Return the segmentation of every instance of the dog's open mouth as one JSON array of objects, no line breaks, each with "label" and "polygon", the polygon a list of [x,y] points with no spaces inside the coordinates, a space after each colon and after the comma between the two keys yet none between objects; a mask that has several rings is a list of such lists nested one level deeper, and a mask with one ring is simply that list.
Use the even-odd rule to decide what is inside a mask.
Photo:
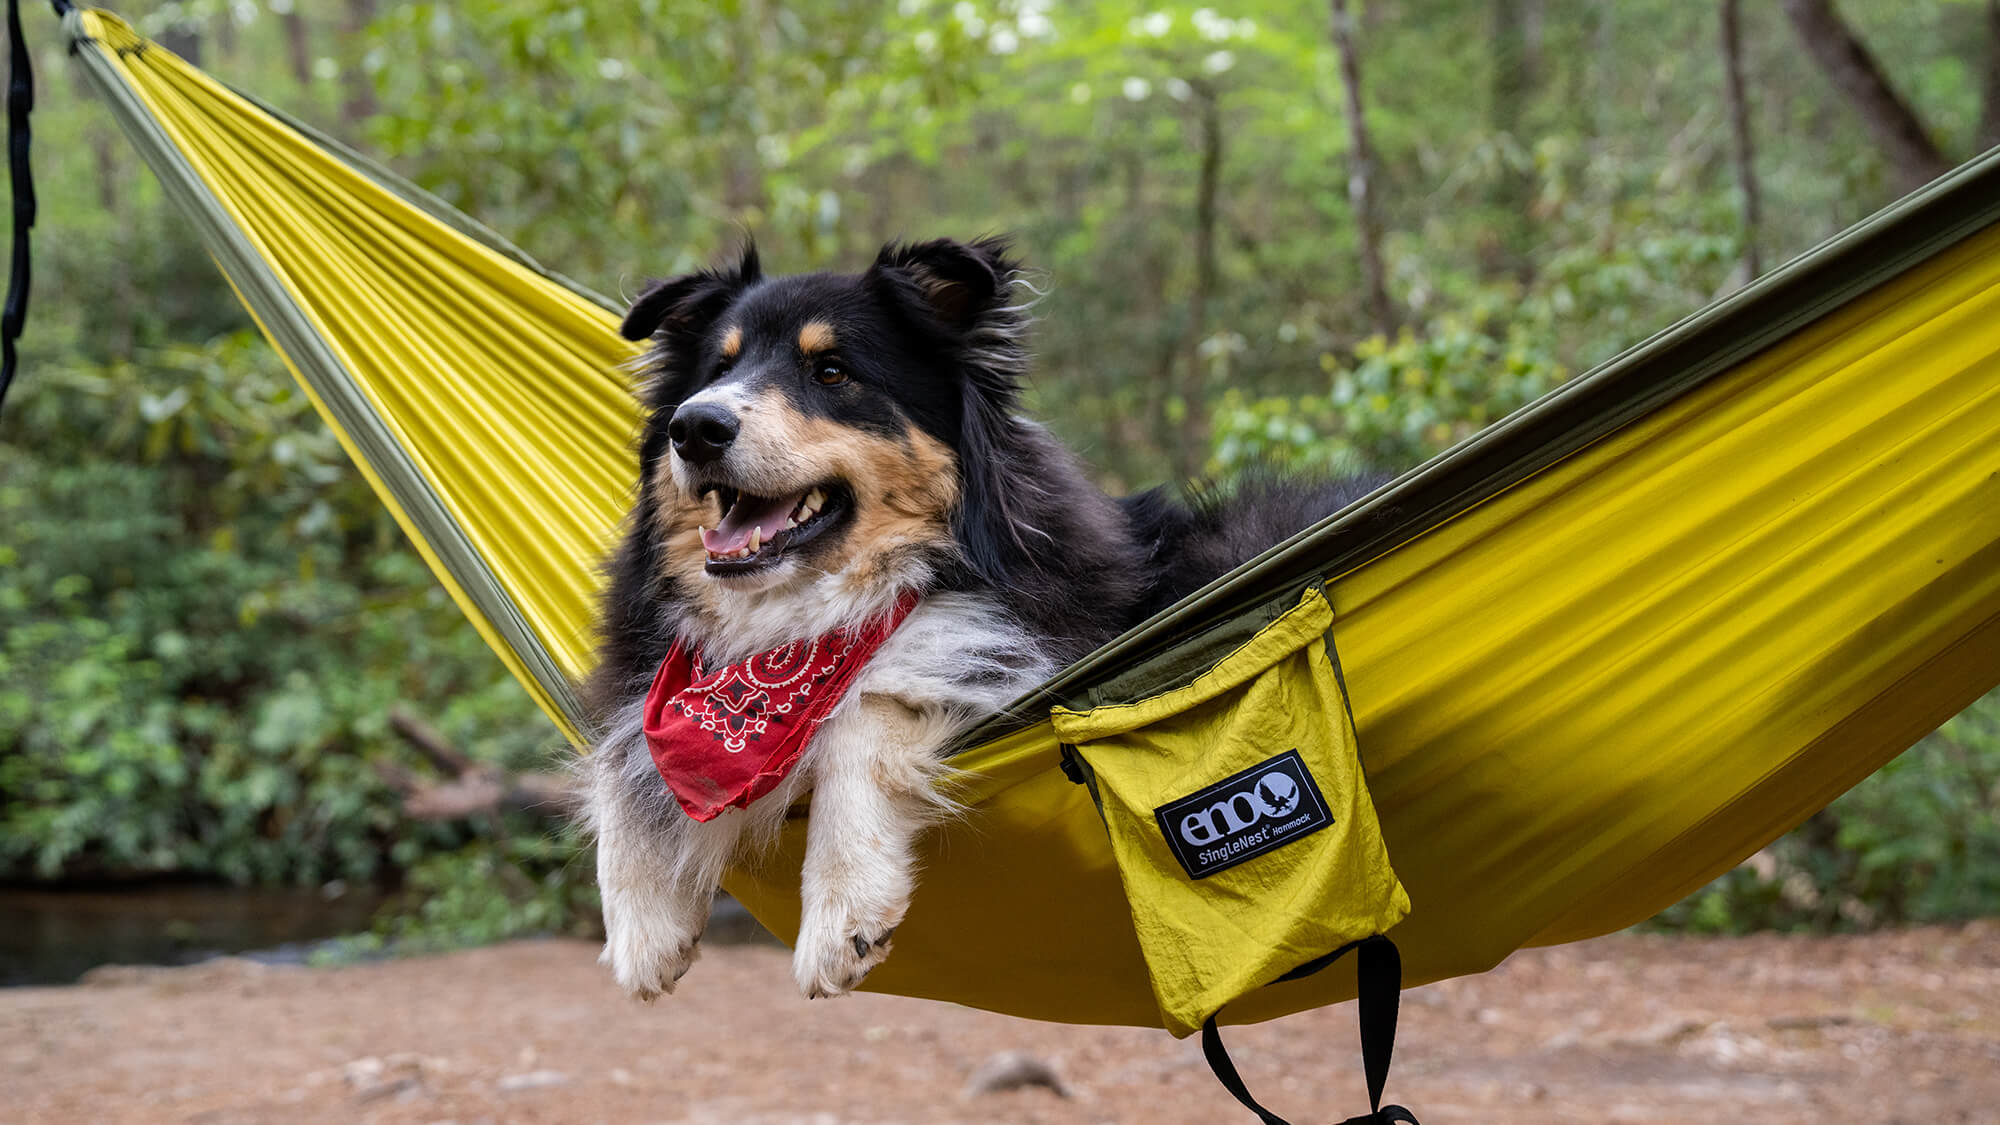
[{"label": "dog's open mouth", "polygon": [[728,488],[716,488],[723,512],[722,520],[714,529],[704,528],[699,532],[707,557],[706,572],[719,576],[743,575],[776,564],[787,551],[795,550],[833,527],[851,508],[850,492],[839,484],[817,486],[789,496],[761,497]]}]

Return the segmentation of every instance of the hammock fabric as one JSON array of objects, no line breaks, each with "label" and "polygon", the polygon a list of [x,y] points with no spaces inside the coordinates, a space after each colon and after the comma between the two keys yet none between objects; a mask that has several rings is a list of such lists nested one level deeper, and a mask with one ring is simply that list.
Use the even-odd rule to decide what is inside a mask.
[{"label": "hammock fabric", "polygon": [[[967,816],[929,839],[919,893],[888,960],[863,986],[1049,1020],[1158,1026],[1159,1013],[1098,809],[1064,773],[1051,707],[1092,707],[1128,677],[1157,677],[1323,578],[1368,783],[1411,912],[1391,931],[1412,983],[1487,970],[1521,946],[1569,941],[1629,926],[1676,901],[1801,821],[2000,681],[2000,151],[1989,154],[1399,479],[1093,654],[972,736],[954,760]],[[595,568],[628,502],[635,423],[615,309],[357,154],[213,81],[102,11],[66,14],[74,55],[354,458],[460,605],[555,723],[573,737],[579,720],[571,684],[588,667]],[[731,873],[726,886],[781,937],[795,933],[804,820],[795,819],[770,863]],[[1222,1022],[1260,1020],[1354,996],[1352,965],[1259,989],[1227,1008]]]}]

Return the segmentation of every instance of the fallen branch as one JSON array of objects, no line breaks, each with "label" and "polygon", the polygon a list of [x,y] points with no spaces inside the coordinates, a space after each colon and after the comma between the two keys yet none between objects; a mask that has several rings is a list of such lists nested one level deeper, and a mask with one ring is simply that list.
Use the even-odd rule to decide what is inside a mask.
[{"label": "fallen branch", "polygon": [[400,708],[391,708],[388,717],[391,728],[442,772],[453,775],[464,774],[480,768],[478,763],[468,755],[451,745],[440,732],[416,716]]},{"label": "fallen branch", "polygon": [[565,818],[573,808],[574,788],[568,776],[553,772],[515,773],[479,762],[450,743],[440,732],[412,714],[396,708],[388,715],[391,728],[445,777],[433,781],[394,763],[378,762],[375,769],[385,782],[402,796],[404,811],[416,819],[442,821],[509,811],[526,812],[551,819]]}]

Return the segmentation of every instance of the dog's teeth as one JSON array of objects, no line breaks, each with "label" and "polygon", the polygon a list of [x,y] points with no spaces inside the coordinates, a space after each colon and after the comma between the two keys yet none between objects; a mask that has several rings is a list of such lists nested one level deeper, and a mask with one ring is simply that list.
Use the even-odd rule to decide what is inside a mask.
[{"label": "dog's teeth", "polygon": [[807,494],[803,505],[816,513],[824,502],[824,497],[822,492],[819,488],[815,488]]},{"label": "dog's teeth", "polygon": [[761,527],[753,527],[750,537],[748,547],[749,552],[753,553],[759,550],[762,544],[762,534]]}]

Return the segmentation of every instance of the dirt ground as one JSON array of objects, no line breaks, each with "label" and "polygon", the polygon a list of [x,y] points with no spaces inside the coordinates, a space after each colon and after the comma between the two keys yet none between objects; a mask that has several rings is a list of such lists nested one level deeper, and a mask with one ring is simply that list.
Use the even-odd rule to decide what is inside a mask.
[{"label": "dirt ground", "polygon": [[[793,994],[783,951],[759,946],[712,948],[674,996],[648,1007],[622,1000],[581,942],[547,941],[333,969],[268,967],[231,959],[185,969],[99,969],[82,986],[0,990],[0,1122],[726,1122],[834,1124],[844,1122],[1251,1122],[1208,1074],[1197,1045],[1153,1030],[1055,1027],[935,1003],[866,995],[808,1004]],[[1518,955],[1494,972],[1409,993],[1389,1092],[1427,1122],[2000,1122],[2000,922],[1849,938],[1704,940],[1622,936]],[[1231,1047],[1253,1090],[1294,1122],[1337,1120],[1365,1108],[1349,1004],[1232,1032]],[[975,1094],[968,1081],[1002,1052],[1020,1052],[1053,1068],[1068,1092],[1037,1086]]]}]

